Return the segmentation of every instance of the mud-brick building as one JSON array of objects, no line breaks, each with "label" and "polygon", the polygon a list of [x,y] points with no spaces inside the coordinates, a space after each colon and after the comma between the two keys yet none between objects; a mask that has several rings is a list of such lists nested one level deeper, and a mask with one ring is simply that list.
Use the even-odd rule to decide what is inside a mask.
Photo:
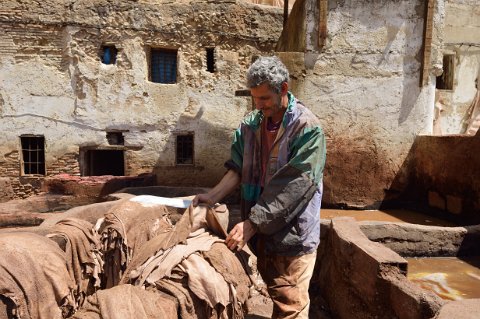
[{"label": "mud-brick building", "polygon": [[224,172],[223,163],[228,155],[230,136],[245,113],[251,109],[250,98],[245,96],[244,73],[255,55],[272,52],[282,29],[283,9],[241,1],[227,0],[206,1],[134,0],[113,1],[103,0],[65,1],[61,0],[29,1],[4,0],[0,4],[0,195],[1,200],[27,196],[39,190],[44,178],[61,173],[84,176],[95,175],[134,175],[154,172],[160,185],[212,185]]},{"label": "mud-brick building", "polygon": [[154,172],[160,185],[212,186],[224,173],[223,162],[228,156],[231,133],[252,104],[244,85],[244,74],[255,55],[277,53],[290,69],[292,91],[320,118],[327,136],[324,203],[366,208],[394,202],[398,199],[421,201],[456,214],[480,212],[479,157],[477,152],[480,135],[452,137],[448,135],[472,132],[480,123],[478,84],[479,64],[479,14],[477,0],[295,0],[284,29],[282,1],[270,0],[184,0],[114,1],[100,0],[31,2],[7,0],[0,3],[0,115],[0,198],[26,196],[39,187],[43,178],[60,173],[79,175],[132,175]]}]

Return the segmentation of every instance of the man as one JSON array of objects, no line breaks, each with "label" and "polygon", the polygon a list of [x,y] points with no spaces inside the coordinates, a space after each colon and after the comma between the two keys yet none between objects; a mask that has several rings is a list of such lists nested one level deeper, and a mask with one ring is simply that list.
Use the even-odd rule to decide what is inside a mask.
[{"label": "man", "polygon": [[269,293],[274,303],[273,318],[308,318],[309,300],[308,289],[316,258],[316,252],[320,236],[320,209],[323,186],[322,182],[326,151],[323,131],[316,116],[297,100],[288,90],[289,73],[284,64],[276,57],[261,57],[252,64],[247,73],[247,81],[256,109],[247,116],[235,132],[231,149],[231,158],[225,165],[228,170],[220,182],[209,193],[196,195],[193,205],[200,203],[214,204],[230,193],[239,185],[241,186],[241,199],[242,221],[233,227],[225,241],[231,250],[240,250],[248,242],[257,255],[258,268],[267,285]]}]

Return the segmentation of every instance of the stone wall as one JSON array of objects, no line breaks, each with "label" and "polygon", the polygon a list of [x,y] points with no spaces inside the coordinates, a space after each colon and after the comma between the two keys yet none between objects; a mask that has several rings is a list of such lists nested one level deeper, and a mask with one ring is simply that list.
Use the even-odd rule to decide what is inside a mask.
[{"label": "stone wall", "polygon": [[[0,203],[15,198],[25,198],[40,193],[44,178],[41,176],[21,176],[21,165],[19,153],[18,151],[13,151],[4,155],[3,161],[0,161],[0,174],[3,186],[0,195]],[[52,176],[58,174],[67,172],[73,175],[79,175],[79,168],[78,155],[75,153],[68,153],[70,154],[65,154],[59,158],[54,158],[47,171],[45,176]]]},{"label": "stone wall", "polygon": [[[94,0],[72,1],[48,0],[43,2],[7,0],[0,3],[0,123],[3,133],[0,137],[0,177],[9,177],[17,181],[20,174],[19,136],[23,134],[41,135],[45,137],[46,175],[62,173],[77,175],[85,171],[86,162],[84,150],[123,150],[125,159],[125,174],[155,173],[159,183],[170,185],[196,185],[211,186],[224,174],[223,162],[228,159],[231,135],[251,105],[249,97],[236,97],[235,90],[244,89],[244,74],[253,56],[272,51],[281,31],[283,9],[270,6],[261,6],[241,1],[224,0],[218,1],[114,1]],[[177,49],[177,82],[173,84],[160,84],[149,81],[149,56],[151,48]],[[194,164],[180,167],[175,162],[175,135],[184,132],[194,133]],[[106,45],[114,45],[118,51],[116,64],[104,64],[101,59],[102,49]],[[113,131],[122,133],[124,141],[123,145],[110,145],[106,134]],[[214,48],[215,72],[207,71],[206,48]]]},{"label": "stone wall", "polygon": [[80,175],[79,161],[78,157],[78,153],[68,153],[64,154],[49,165],[49,168],[46,175],[51,176],[67,172],[71,175]]},{"label": "stone wall", "polygon": [[[402,165],[416,136],[420,134],[431,134],[433,125],[435,82],[443,29],[443,1],[435,1],[436,5],[433,15],[433,32],[431,62],[427,67],[428,85],[419,86],[423,56],[423,35],[427,2],[418,0],[328,1],[327,27],[328,35],[325,46],[320,50],[318,38],[318,1],[304,0],[296,2],[290,17],[299,17],[299,21],[289,21],[290,30],[285,30],[277,47],[282,50],[279,54],[291,70],[293,91],[322,121],[327,139],[327,161],[325,171],[324,203],[357,207],[377,207],[384,201],[396,198],[397,194],[388,192],[392,183],[401,172]],[[292,44],[290,40],[297,33],[304,34],[304,40]]]}]

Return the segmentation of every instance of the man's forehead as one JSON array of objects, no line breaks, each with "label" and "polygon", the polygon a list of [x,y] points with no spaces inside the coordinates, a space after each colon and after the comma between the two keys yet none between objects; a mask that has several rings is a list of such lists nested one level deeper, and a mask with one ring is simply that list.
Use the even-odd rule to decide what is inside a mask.
[{"label": "man's forehead", "polygon": [[256,97],[263,96],[271,95],[275,93],[272,89],[268,83],[263,83],[259,85],[250,89],[251,95]]}]

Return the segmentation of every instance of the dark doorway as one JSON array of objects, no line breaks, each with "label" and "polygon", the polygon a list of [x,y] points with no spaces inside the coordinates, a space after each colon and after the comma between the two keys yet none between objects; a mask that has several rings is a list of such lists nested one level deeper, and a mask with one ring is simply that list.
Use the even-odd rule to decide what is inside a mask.
[{"label": "dark doorway", "polygon": [[124,150],[88,150],[85,157],[86,163],[85,176],[97,176],[104,175],[123,176],[125,175],[124,156]]},{"label": "dark doorway", "polygon": [[176,135],[176,165],[193,165],[194,147],[194,134],[187,134],[185,135]]}]

